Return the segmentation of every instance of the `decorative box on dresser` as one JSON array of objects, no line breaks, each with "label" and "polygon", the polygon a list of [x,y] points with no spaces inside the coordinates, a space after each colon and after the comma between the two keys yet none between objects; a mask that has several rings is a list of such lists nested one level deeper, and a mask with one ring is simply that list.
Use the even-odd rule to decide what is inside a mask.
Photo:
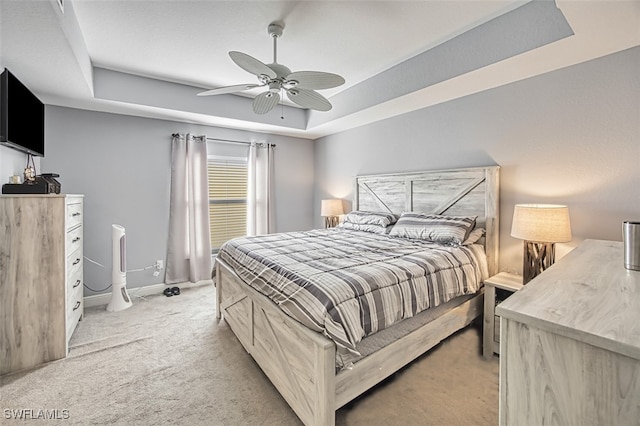
[{"label": "decorative box on dresser", "polygon": [[587,240],[498,306],[495,313],[501,315],[500,372],[500,425],[544,424],[565,425],[623,425],[638,424],[640,417],[640,271],[630,271],[623,267],[623,246],[621,242],[594,240]]},{"label": "decorative box on dresser", "polygon": [[83,196],[58,194],[38,195],[0,195],[0,375],[31,368],[46,362],[66,357],[70,338],[83,314]]}]

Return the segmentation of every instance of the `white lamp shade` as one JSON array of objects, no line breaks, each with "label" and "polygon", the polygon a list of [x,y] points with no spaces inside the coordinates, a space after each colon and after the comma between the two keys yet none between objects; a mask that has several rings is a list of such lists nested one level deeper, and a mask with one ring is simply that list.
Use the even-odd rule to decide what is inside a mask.
[{"label": "white lamp shade", "polygon": [[321,216],[326,217],[334,216],[338,216],[344,214],[344,208],[343,210],[342,200],[338,199],[326,199],[321,201]]},{"label": "white lamp shade", "polygon": [[569,213],[568,207],[563,205],[537,204],[519,204],[514,206],[514,212],[511,233],[512,237],[534,242],[544,242],[551,243],[572,241]]}]

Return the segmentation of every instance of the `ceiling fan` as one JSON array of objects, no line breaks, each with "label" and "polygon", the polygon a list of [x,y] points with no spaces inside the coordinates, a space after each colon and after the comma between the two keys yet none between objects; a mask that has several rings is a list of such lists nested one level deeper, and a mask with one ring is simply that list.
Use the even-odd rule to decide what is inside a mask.
[{"label": "ceiling fan", "polygon": [[255,114],[264,114],[272,110],[279,102],[281,98],[280,93],[284,91],[290,100],[301,107],[321,111],[328,111],[333,107],[328,100],[315,90],[334,88],[345,83],[344,78],[336,74],[314,71],[303,71],[293,72],[287,67],[277,63],[277,39],[282,35],[284,26],[278,23],[271,23],[268,27],[268,33],[273,37],[273,63],[265,64],[249,55],[236,51],[230,51],[229,56],[238,66],[248,72],[257,76],[260,84],[243,84],[221,87],[196,94],[200,96],[218,95],[244,91],[260,87],[268,87],[268,90],[255,97],[252,106]]}]

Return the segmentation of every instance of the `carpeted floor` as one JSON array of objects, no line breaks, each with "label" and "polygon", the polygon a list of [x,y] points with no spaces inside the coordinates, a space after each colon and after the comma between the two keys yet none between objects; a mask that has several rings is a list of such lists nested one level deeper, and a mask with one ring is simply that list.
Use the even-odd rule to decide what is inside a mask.
[{"label": "carpeted floor", "polygon": [[[0,377],[0,424],[50,424],[78,425],[101,424],[126,425],[301,425],[300,421],[239,343],[225,322],[215,320],[214,286],[202,286],[183,290],[181,295],[168,298],[162,295],[134,299],[134,306],[122,312],[108,313],[102,307],[88,308],[72,339],[69,357],[30,371]],[[470,326],[447,340],[384,382],[336,412],[336,425],[496,425],[498,421],[498,357],[486,362],[481,355],[481,333],[478,326]],[[62,420],[17,420],[13,416],[21,410],[30,410],[34,417],[39,413],[51,413]]]}]

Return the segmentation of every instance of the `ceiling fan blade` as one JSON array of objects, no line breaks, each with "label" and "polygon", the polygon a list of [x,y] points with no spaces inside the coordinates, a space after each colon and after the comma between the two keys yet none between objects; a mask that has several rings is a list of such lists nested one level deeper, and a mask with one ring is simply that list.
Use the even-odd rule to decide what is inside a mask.
[{"label": "ceiling fan blade", "polygon": [[260,87],[263,85],[251,84],[242,84],[238,85],[226,86],[198,93],[197,96],[205,96],[232,93],[248,90],[258,87]]},{"label": "ceiling fan blade", "polygon": [[322,111],[329,111],[332,107],[331,103],[322,95],[312,90],[293,88],[287,90],[288,97],[293,102],[305,108]]},{"label": "ceiling fan blade", "polygon": [[280,94],[268,91],[255,97],[253,104],[253,109],[256,114],[264,114],[272,110],[278,103],[280,99]]},{"label": "ceiling fan blade", "polygon": [[267,75],[271,78],[276,78],[277,74],[270,68],[262,62],[248,55],[241,52],[234,51],[230,51],[229,54],[232,60],[240,67],[246,71],[257,76],[263,75]]},{"label": "ceiling fan blade", "polygon": [[339,86],[345,83],[344,78],[336,74],[313,71],[298,71],[290,74],[286,77],[287,83],[296,82],[295,87],[306,89],[318,90],[321,89],[327,89]]}]

